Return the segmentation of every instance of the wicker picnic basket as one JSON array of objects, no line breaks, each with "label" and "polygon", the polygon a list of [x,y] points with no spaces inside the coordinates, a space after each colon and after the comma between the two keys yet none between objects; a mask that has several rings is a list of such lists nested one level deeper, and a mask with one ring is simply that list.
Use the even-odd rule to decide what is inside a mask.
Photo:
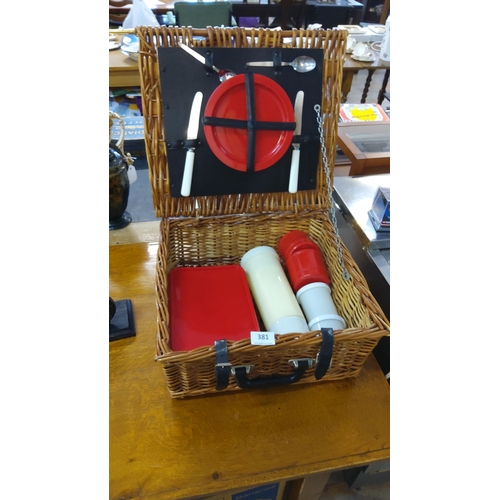
[{"label": "wicker picnic basket", "polygon": [[[189,351],[172,351],[170,347],[168,274],[175,267],[238,264],[244,253],[255,246],[266,245],[276,248],[281,237],[289,231],[298,229],[307,233],[321,249],[332,283],[332,295],[339,313],[348,324],[345,330],[335,332],[331,364],[319,381],[335,380],[356,376],[381,337],[389,334],[389,322],[373,297],[363,276],[344,245],[339,239],[331,219],[331,184],[333,176],[325,164],[333,167],[342,78],[342,65],[347,34],[345,30],[304,30],[278,31],[266,29],[216,28],[198,29],[160,26],[156,27],[137,27],[136,32],[140,40],[139,65],[142,91],[146,150],[156,215],[161,218],[156,283],[158,327],[155,359],[162,365],[171,397],[180,398],[217,392],[216,353],[214,345],[202,347]],[[310,191],[261,193],[233,195],[170,197],[167,149],[164,138],[162,103],[156,47],[175,47],[180,41],[192,47],[215,47],[282,48],[292,51],[296,48],[322,48],[324,53],[321,112],[325,147],[319,158],[315,190]],[[316,382],[315,362],[324,342],[323,330],[306,333],[276,335],[276,344],[271,346],[251,345],[250,338],[236,341],[226,340],[229,363],[232,367],[245,367],[248,380],[277,380],[292,376],[297,366],[288,360],[311,359],[298,383]],[[235,377],[231,376],[224,391],[241,390]],[[342,276],[346,269],[349,275],[347,280]]]}]

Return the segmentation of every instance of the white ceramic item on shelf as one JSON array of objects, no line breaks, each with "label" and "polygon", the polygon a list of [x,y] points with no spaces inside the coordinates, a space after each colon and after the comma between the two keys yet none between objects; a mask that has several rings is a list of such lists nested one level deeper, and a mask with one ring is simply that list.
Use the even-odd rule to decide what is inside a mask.
[{"label": "white ceramic item on shelf", "polygon": [[375,61],[375,57],[373,53],[369,52],[366,55],[362,56],[357,56],[353,54],[351,56],[354,60],[362,62],[373,62]]},{"label": "white ceramic item on shelf", "polygon": [[386,61],[390,61],[390,16],[388,16],[385,27],[386,27],[385,33],[382,42],[380,52],[380,59]]},{"label": "white ceramic item on shelf", "polygon": [[363,42],[358,42],[354,45],[353,50],[353,54],[358,57],[362,57],[367,55],[369,51],[369,49],[368,45]]},{"label": "white ceramic item on shelf", "polygon": [[309,331],[308,325],[281,264],[278,254],[271,246],[260,246],[252,249],[244,254],[241,260],[241,265],[245,271],[252,294],[267,331],[280,334],[285,333],[305,333]]},{"label": "white ceramic item on shelf", "polygon": [[124,54],[137,61],[139,58],[139,42],[134,42],[129,44],[123,45],[121,47],[121,52]]},{"label": "white ceramic item on shelf", "polygon": [[347,36],[346,45],[346,53],[351,53],[353,52],[353,48],[356,43],[356,42],[355,38],[350,35]]}]

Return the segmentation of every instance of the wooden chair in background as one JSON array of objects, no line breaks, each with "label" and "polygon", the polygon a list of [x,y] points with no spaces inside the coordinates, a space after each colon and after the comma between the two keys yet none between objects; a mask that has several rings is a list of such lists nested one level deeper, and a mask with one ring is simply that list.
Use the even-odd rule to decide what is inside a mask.
[{"label": "wooden chair in background", "polygon": [[306,0],[280,0],[278,1],[280,8],[280,15],[274,19],[270,26],[271,27],[281,27],[283,30],[296,28],[299,29],[304,25],[306,16]]},{"label": "wooden chair in background", "polygon": [[174,3],[174,13],[177,26],[191,26],[194,28],[205,28],[208,26],[217,27],[221,26],[230,27],[231,25],[232,5],[230,1],[196,2],[179,1]]},{"label": "wooden chair in background", "polygon": [[[109,28],[116,28],[121,26],[126,17],[127,13],[121,14],[113,14],[109,13]],[[130,0],[109,0],[109,5],[115,7],[124,7],[128,5],[132,5],[134,1]]]}]

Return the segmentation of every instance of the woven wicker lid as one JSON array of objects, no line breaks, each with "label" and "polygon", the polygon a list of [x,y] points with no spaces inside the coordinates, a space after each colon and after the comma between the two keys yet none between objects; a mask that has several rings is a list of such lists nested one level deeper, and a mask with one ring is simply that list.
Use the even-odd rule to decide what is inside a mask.
[{"label": "woven wicker lid", "polygon": [[[135,29],[140,41],[140,53],[139,62],[143,103],[145,138],[154,206],[158,218],[235,215],[265,213],[299,212],[315,210],[324,211],[330,207],[331,200],[322,158],[326,156],[332,179],[335,154],[335,147],[341,90],[343,58],[347,34],[346,30],[298,30],[278,32],[268,29],[220,28],[197,29],[170,27],[148,27],[142,26]],[[163,106],[157,57],[157,47],[174,47],[181,41],[193,47],[273,48],[278,47],[284,49],[314,48],[323,50],[321,117],[325,148],[319,155],[314,189],[300,190],[293,194],[287,191],[180,197],[173,197],[170,192],[170,182],[168,164],[168,156],[163,127]],[[292,52],[285,60],[292,60],[296,54]]]}]

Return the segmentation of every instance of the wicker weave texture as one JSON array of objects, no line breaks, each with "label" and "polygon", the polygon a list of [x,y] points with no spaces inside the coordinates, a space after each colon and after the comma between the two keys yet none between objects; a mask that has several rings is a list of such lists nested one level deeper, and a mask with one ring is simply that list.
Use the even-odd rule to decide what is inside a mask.
[{"label": "wicker weave texture", "polygon": [[[347,328],[336,333],[331,367],[322,380],[334,380],[356,376],[381,337],[389,334],[389,323],[368,289],[366,281],[343,243],[342,248],[345,264],[351,276],[347,281],[343,279],[336,248],[334,228],[327,211],[331,204],[325,166],[320,154],[315,191],[208,196],[172,198],[169,189],[168,157],[164,137],[162,99],[156,52],[156,47],[174,47],[181,41],[194,47],[249,47],[262,48],[279,47],[293,51],[297,48],[322,48],[324,52],[323,66],[322,119],[327,161],[333,175],[336,136],[341,92],[342,68],[347,30],[304,30],[278,31],[265,29],[219,28],[198,29],[160,26],[136,28],[140,43],[139,67],[141,78],[146,150],[156,216],[161,217],[156,282],[158,321],[156,359],[162,366],[172,398],[180,398],[216,392],[215,366],[216,360],[214,346],[206,346],[185,352],[175,352],[170,349],[168,274],[175,267],[237,264],[245,252],[259,245],[276,247],[281,237],[289,231],[299,229],[306,232],[320,246],[332,283],[332,296],[339,313],[346,320]],[[248,375],[249,379],[292,374],[293,370],[287,360],[301,358],[316,358],[322,343],[321,331],[302,334],[276,335],[276,346],[255,346],[247,339],[228,342],[229,360],[232,365],[255,365]],[[299,383],[315,382],[314,368],[309,368]],[[227,390],[239,389],[232,377]]]},{"label": "wicker weave texture", "polygon": [[[212,216],[245,213],[256,213],[311,209],[326,209],[330,204],[323,167],[319,165],[317,171],[317,189],[291,194],[287,192],[213,196],[185,197],[174,198],[170,197],[170,184],[168,168],[168,157],[164,136],[162,101],[156,51],[156,47],[176,47],[180,41],[194,47],[274,48],[279,47],[292,51],[298,48],[322,48],[324,52],[323,69],[323,93],[321,105],[323,116],[323,125],[329,165],[333,172],[335,157],[335,145],[341,92],[343,60],[347,35],[347,30],[302,30],[282,31],[266,29],[224,28],[212,28],[200,29],[161,26],[157,27],[138,27],[136,31],[140,41],[139,67],[141,78],[146,153],[148,158],[150,179],[153,189],[153,203],[157,217],[193,216],[200,215]],[[195,37],[205,37],[202,41]],[[290,55],[288,61],[295,57]]]},{"label": "wicker weave texture", "polygon": [[[389,322],[370,293],[365,279],[347,250],[343,245],[344,262],[352,278],[346,281],[341,276],[342,271],[335,246],[333,225],[325,213],[312,212],[308,215],[303,213],[271,214],[161,221],[156,283],[158,311],[157,360],[162,364],[172,398],[215,392],[215,352],[213,346],[202,347],[188,352],[175,352],[170,350],[170,336],[168,302],[168,273],[175,267],[238,264],[244,253],[255,246],[268,245],[276,249],[280,238],[289,231],[298,229],[307,233],[320,246],[332,283],[332,297],[341,316],[346,320],[347,329],[336,333],[332,365],[323,380],[333,380],[357,375],[363,363],[381,337],[388,334]],[[249,339],[233,342],[228,338],[229,358],[232,365],[254,364],[257,368],[249,374],[249,378],[277,375],[289,375],[293,371],[288,363],[289,359],[309,357],[315,359],[322,342],[320,330],[312,333],[277,335],[276,345],[263,347],[250,344]],[[309,368],[300,383],[314,381],[314,370]],[[238,388],[232,380],[227,390]]]}]

